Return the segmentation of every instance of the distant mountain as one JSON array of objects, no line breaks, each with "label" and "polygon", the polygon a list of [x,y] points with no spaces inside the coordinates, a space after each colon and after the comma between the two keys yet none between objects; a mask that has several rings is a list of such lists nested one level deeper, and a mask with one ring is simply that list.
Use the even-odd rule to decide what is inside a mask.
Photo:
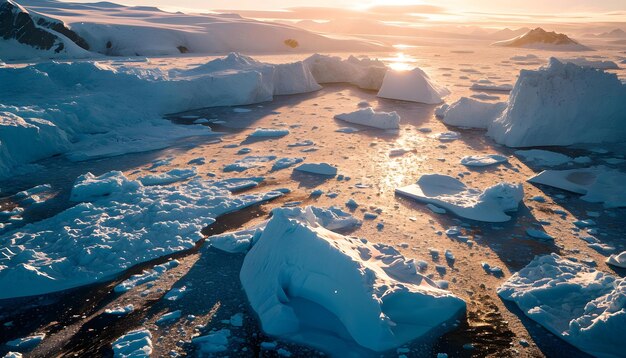
[{"label": "distant mountain", "polygon": [[499,41],[502,40],[510,39],[515,37],[520,36],[526,33],[531,30],[529,28],[523,27],[525,28],[521,28],[514,30],[507,28],[490,33],[488,37],[493,40]]},{"label": "distant mountain", "polygon": [[528,48],[563,51],[587,51],[592,49],[583,45],[564,34],[553,32],[548,32],[539,27],[529,31],[522,35],[508,40],[496,42],[491,45],[497,46]]},{"label": "distant mountain", "polygon": [[28,10],[11,0],[0,0],[0,39],[9,42],[16,43],[16,52],[26,52],[30,49],[37,51],[49,52],[50,54],[79,53],[83,50],[89,50],[89,44],[81,37],[73,31],[66,27],[63,22]]},{"label": "distant mountain", "polygon": [[331,38],[292,26],[243,18],[236,14],[190,14],[167,12],[151,6],[125,6],[107,2],[79,3],[51,0],[19,0],[20,5],[13,0],[0,0],[0,59],[5,61],[41,58],[68,58],[110,56],[151,56],[178,55],[182,53],[209,54],[220,54],[232,52],[244,52],[252,54],[269,53],[367,51],[386,50],[390,48],[373,41]]},{"label": "distant mountain", "polygon": [[595,35],[595,37],[602,38],[626,38],[626,31],[623,30],[618,28],[611,31],[602,33],[597,35]]}]

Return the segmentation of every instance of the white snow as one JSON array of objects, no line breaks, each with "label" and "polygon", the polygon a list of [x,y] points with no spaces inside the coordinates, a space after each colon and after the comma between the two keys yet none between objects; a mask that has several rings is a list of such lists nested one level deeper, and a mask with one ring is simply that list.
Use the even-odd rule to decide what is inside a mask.
[{"label": "white snow", "polygon": [[289,134],[289,130],[285,129],[265,128],[258,128],[248,136],[251,138],[264,138],[281,137],[285,136]]},{"label": "white snow", "polygon": [[583,195],[580,199],[594,203],[604,203],[604,206],[610,208],[626,206],[626,173],[613,169],[602,166],[595,167],[565,170],[545,170],[527,180],[532,183],[547,185]]},{"label": "white snow", "polygon": [[614,266],[622,268],[626,268],[626,251],[624,251],[618,254],[614,254],[607,258],[606,263]]},{"label": "white snow", "polygon": [[508,162],[508,158],[506,156],[495,154],[487,154],[483,155],[478,155],[466,156],[461,159],[460,164],[470,167],[479,167],[488,166],[496,164],[504,163]]},{"label": "white snow", "polygon": [[231,334],[230,330],[226,329],[221,329],[221,330],[212,332],[206,335],[192,338],[192,343],[198,346],[199,351],[205,354],[212,354],[222,352],[228,349],[229,340],[228,340]]},{"label": "white snow", "polygon": [[545,150],[533,149],[530,150],[519,150],[515,151],[515,154],[524,158],[523,161],[527,161],[531,162],[536,165],[543,166],[556,166],[571,162],[574,159],[564,154]]},{"label": "white snow", "polygon": [[121,193],[135,190],[142,186],[137,181],[129,180],[121,171],[112,171],[96,177],[91,173],[87,173],[82,175],[77,178],[72,188],[70,196],[70,200],[78,202],[87,202],[96,200],[117,193]]},{"label": "white snow", "polygon": [[330,83],[349,83],[357,86],[363,89],[374,90],[379,90],[383,83],[383,79],[387,71],[386,65],[381,61],[364,58],[360,59],[352,56],[344,60],[337,56],[331,56],[315,54],[304,60],[305,65],[308,67],[314,78],[319,84]]},{"label": "white snow", "polygon": [[[290,218],[301,220],[307,220],[310,222],[314,222],[320,226],[332,231],[339,231],[352,229],[360,225],[361,221],[357,219],[350,214],[336,207],[331,207],[327,209],[310,206],[303,208],[296,207],[292,208],[281,208],[282,213]],[[267,221],[261,223],[250,228],[209,237],[207,241],[211,246],[223,251],[232,253],[247,252],[259,239],[266,227]]]},{"label": "white snow", "polygon": [[523,269],[513,275],[498,289],[498,293],[503,299],[515,302],[526,315],[540,324],[557,336],[595,357],[618,357],[623,355],[623,337],[621,333],[626,324],[626,280],[609,275],[588,266],[562,258],[556,254],[537,257]]},{"label": "white snow", "polygon": [[[351,50],[369,51],[384,48],[380,45],[353,39],[334,39],[295,27],[274,22],[263,22],[245,18],[231,14],[166,12],[155,7],[114,5],[106,2],[92,3],[88,6],[78,3],[50,1],[39,1],[33,2],[25,0],[26,8],[39,13],[65,22],[70,28],[87,41],[92,52],[114,56],[153,56],[176,55],[186,52],[194,54],[212,54],[239,51],[249,53],[282,53],[326,51],[333,52]],[[0,53],[1,58],[33,57],[38,55],[32,51],[20,56],[12,53],[18,49],[13,46],[3,46],[6,52]],[[290,47],[286,41],[295,40],[296,48]],[[75,56],[75,50],[66,56]],[[37,56],[48,57],[46,52]]]},{"label": "white snow", "polygon": [[110,309],[106,309],[105,312],[107,314],[119,316],[123,316],[128,314],[134,311],[134,307],[133,303],[125,306],[118,306]]},{"label": "white snow", "polygon": [[523,188],[521,184],[500,183],[483,190],[468,188],[465,184],[453,177],[439,174],[421,175],[416,184],[396,189],[396,193],[427,204],[430,203],[447,210],[461,217],[478,221],[493,222],[503,222],[512,219],[506,212],[516,211],[523,198]]},{"label": "white snow", "polygon": [[338,114],[334,118],[350,123],[357,124],[382,129],[399,129],[400,117],[396,112],[376,112],[370,107],[362,109],[353,112]]},{"label": "white snow", "polygon": [[160,325],[172,323],[174,321],[178,320],[182,315],[182,311],[180,310],[176,310],[164,314],[159,317],[156,322],[157,325]]},{"label": "white snow", "polygon": [[[30,224],[5,235],[6,239],[0,243],[0,250],[6,254],[0,259],[0,298],[20,297],[58,291],[112,278],[134,265],[182,250],[193,248],[196,242],[203,237],[200,231],[206,226],[214,222],[217,216],[280,196],[280,192],[234,196],[228,191],[199,180],[193,180],[176,187],[157,186],[145,187],[137,182],[132,187],[91,203],[81,203],[50,218]],[[104,175],[102,180],[109,181],[111,175]],[[28,280],[29,285],[17,284]],[[126,182],[125,177],[118,182]]]},{"label": "white snow", "polygon": [[[138,68],[130,66],[114,66],[96,62],[79,62],[69,63],[47,62],[16,68],[0,67],[0,82],[12,85],[0,87],[0,141],[3,145],[0,151],[0,176],[9,176],[13,167],[65,152],[71,160],[81,160],[163,148],[182,137],[213,135],[208,127],[200,125],[176,125],[162,118],[164,114],[206,107],[250,104],[271,100],[273,95],[308,92],[320,89],[303,64],[276,65],[264,64],[246,56],[233,53],[224,58],[219,58],[189,70],[172,70],[167,73],[157,68]],[[301,71],[293,71],[298,65]]]},{"label": "white snow", "polygon": [[441,107],[436,111],[436,115],[443,119],[444,123],[454,126],[463,127],[485,129],[503,112],[506,107],[506,102],[497,102],[495,103],[479,101],[468,97],[462,97],[457,101],[449,105],[445,105]]},{"label": "white snow", "polygon": [[573,63],[580,66],[596,68],[597,69],[619,69],[619,67],[616,63],[612,61],[596,60],[589,60],[583,57],[579,57],[577,58],[559,58],[560,61],[566,63]]},{"label": "white snow", "polygon": [[9,341],[4,344],[11,348],[31,349],[39,344],[46,336],[46,334],[42,333],[41,334],[37,334]]},{"label": "white snow", "polygon": [[152,334],[147,329],[143,328],[137,330],[131,331],[120,337],[112,344],[114,355],[115,358],[146,358],[150,357],[153,349],[152,340]]},{"label": "white snow", "polygon": [[407,71],[402,71],[388,70],[385,75],[381,88],[377,95],[378,97],[429,104],[438,104],[442,102],[444,97],[451,93],[444,87],[435,83],[421,68],[414,68],[413,70]]},{"label": "white snow", "polygon": [[623,141],[626,136],[625,114],[626,110],[626,86],[613,74],[569,63],[565,64],[551,57],[548,66],[535,70],[522,70],[518,79],[511,93],[507,107],[499,118],[489,125],[488,134],[499,143],[512,147],[520,147],[554,145],[568,145],[576,143],[593,143]]},{"label": "white snow", "polygon": [[188,179],[197,175],[197,172],[195,168],[188,169],[173,169],[167,172],[159,174],[152,174],[141,177],[137,179],[145,186],[158,185],[165,185],[181,181]]},{"label": "white snow", "polygon": [[347,349],[360,346],[374,351],[382,351],[397,347],[411,340],[429,333],[435,329],[444,329],[442,324],[461,315],[465,307],[464,301],[438,288],[433,281],[417,273],[413,260],[408,260],[390,246],[370,243],[363,239],[352,238],[334,233],[305,218],[291,219],[283,209],[276,209],[258,241],[246,256],[240,274],[240,278],[251,305],[260,318],[262,329],[268,334],[315,347],[338,355]]},{"label": "white snow", "polygon": [[327,163],[305,163],[295,168],[294,171],[298,171],[307,173],[320,175],[327,176],[335,176],[337,173],[337,168]]}]

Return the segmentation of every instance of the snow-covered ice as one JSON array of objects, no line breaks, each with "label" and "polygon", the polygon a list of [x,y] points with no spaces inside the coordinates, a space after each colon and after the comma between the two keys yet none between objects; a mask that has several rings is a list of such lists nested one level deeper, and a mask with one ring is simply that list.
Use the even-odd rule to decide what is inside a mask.
[{"label": "snow-covered ice", "polygon": [[149,330],[144,328],[132,331],[131,331],[118,338],[112,345],[113,351],[114,358],[147,358],[151,356],[153,350],[152,335]]},{"label": "snow-covered ice", "polygon": [[439,174],[421,175],[416,184],[396,189],[396,193],[425,203],[429,203],[445,209],[461,217],[478,221],[493,222],[503,222],[512,219],[506,212],[516,211],[523,198],[523,188],[521,184],[500,183],[483,190],[469,188],[456,178]]},{"label": "snow-covered ice", "polygon": [[508,162],[508,158],[506,156],[495,154],[487,154],[483,155],[476,155],[466,156],[461,159],[460,164],[470,167],[481,167],[504,163]]},{"label": "snow-covered ice", "polygon": [[386,65],[381,61],[364,58],[361,59],[351,56],[344,60],[340,57],[315,54],[303,61],[319,84],[330,83],[349,83],[357,86],[363,89],[374,90],[378,90],[381,88],[387,69]]},{"label": "snow-covered ice", "polygon": [[463,97],[450,105],[444,105],[437,110],[437,116],[442,118],[443,122],[453,126],[473,128],[486,129],[503,111],[506,107],[506,102],[499,102],[493,103],[480,101],[467,97]]},{"label": "snow-covered ice", "polygon": [[583,195],[580,199],[594,203],[604,203],[604,207],[622,207],[626,206],[626,173],[613,169],[602,166],[595,167],[564,170],[545,170],[527,180],[532,183],[547,185]]},{"label": "snow-covered ice", "polygon": [[400,117],[396,112],[376,112],[370,107],[348,113],[336,114],[334,118],[347,122],[382,129],[399,129]]},{"label": "snow-covered ice", "polygon": [[616,267],[625,268],[626,268],[626,251],[624,251],[618,254],[614,254],[607,258],[606,263]]},{"label": "snow-covered ice", "polygon": [[285,136],[289,134],[289,130],[285,129],[267,128],[258,128],[248,136],[250,137],[248,138],[264,138],[281,137]]},{"label": "snow-covered ice", "polygon": [[347,237],[330,231],[304,218],[292,219],[281,209],[276,209],[258,241],[245,258],[240,277],[251,305],[260,318],[262,327],[267,334],[302,343],[337,354],[349,347],[362,347],[375,351],[382,351],[397,347],[411,340],[425,335],[434,330],[444,331],[443,323],[459,317],[465,309],[465,303],[448,292],[438,288],[433,281],[417,272],[412,260],[408,260],[390,246],[369,243],[365,240]]},{"label": "snow-covered ice", "polygon": [[489,126],[488,135],[492,137],[499,143],[512,147],[520,147],[554,145],[568,145],[578,143],[592,143],[622,141],[626,138],[626,127],[623,114],[626,110],[626,86],[613,74],[587,67],[583,67],[570,63],[563,63],[552,57],[548,65],[537,70],[522,70],[509,98],[508,105],[500,117]]},{"label": "snow-covered ice", "polygon": [[327,176],[335,176],[337,173],[337,168],[327,163],[305,163],[295,168],[294,171],[298,171],[307,173],[320,175]]},{"label": "snow-covered ice", "polygon": [[203,353],[208,355],[225,351],[228,349],[229,339],[231,335],[231,331],[228,329],[222,329],[218,331],[214,331],[202,336],[195,337],[192,339],[192,343],[198,346],[199,351]]},{"label": "snow-covered ice", "polygon": [[195,168],[191,168],[187,169],[173,169],[167,172],[159,174],[151,174],[137,178],[144,186],[161,185],[165,185],[189,179],[197,175],[197,172]]},{"label": "snow-covered ice", "polygon": [[545,150],[535,149],[531,149],[529,150],[519,150],[515,151],[515,154],[524,158],[524,161],[529,161],[536,165],[545,166],[558,166],[570,162],[574,159],[564,154]]},{"label": "snow-covered ice", "polygon": [[[58,291],[112,278],[121,272],[137,264],[179,251],[192,248],[203,236],[200,231],[206,226],[214,222],[217,216],[238,210],[280,196],[280,192],[234,196],[230,192],[199,180],[193,180],[176,187],[157,186],[145,187],[137,182],[126,190],[115,193],[92,203],[81,203],[50,218],[30,224],[7,235],[0,248],[5,254],[0,260],[0,298],[19,297]],[[102,179],[108,182],[113,175],[104,175]],[[31,285],[20,285],[15,283],[29,281]],[[126,182],[125,177],[118,182]],[[91,178],[92,183],[98,180]],[[124,176],[118,172],[116,176]]]},{"label": "snow-covered ice", "polygon": [[557,336],[586,352],[596,357],[618,357],[623,355],[623,337],[620,333],[626,325],[626,280],[607,274],[581,263],[570,261],[556,254],[538,256],[524,268],[516,273],[498,288],[498,293],[503,299],[515,302],[526,315],[540,324]]},{"label": "snow-covered ice", "polygon": [[415,68],[409,71],[402,71],[388,70],[385,75],[381,88],[377,95],[379,97],[391,99],[416,102],[428,104],[438,104],[443,102],[444,97],[450,94],[449,90],[433,81],[426,72],[419,68]]},{"label": "snow-covered ice", "polygon": [[8,341],[4,344],[11,348],[27,349],[31,349],[38,345],[46,336],[46,334],[42,333],[41,334],[37,334]]}]

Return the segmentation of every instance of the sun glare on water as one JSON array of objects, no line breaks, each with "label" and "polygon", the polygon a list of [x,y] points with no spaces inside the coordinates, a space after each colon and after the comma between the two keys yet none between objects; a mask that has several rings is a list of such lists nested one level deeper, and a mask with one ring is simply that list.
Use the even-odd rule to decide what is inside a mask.
[{"label": "sun glare on water", "polygon": [[384,59],[388,64],[390,68],[396,71],[407,71],[412,69],[415,67],[416,59],[403,53],[404,52],[397,52],[395,56]]}]

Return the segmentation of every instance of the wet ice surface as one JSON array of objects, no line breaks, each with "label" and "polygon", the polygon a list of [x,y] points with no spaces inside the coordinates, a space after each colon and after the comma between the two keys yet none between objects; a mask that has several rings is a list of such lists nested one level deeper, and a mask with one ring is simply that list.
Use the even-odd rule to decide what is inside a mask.
[{"label": "wet ice surface", "polygon": [[[284,198],[219,219],[204,234],[210,234],[250,227],[266,219],[271,208],[294,202],[300,205],[339,206],[364,222],[349,234],[394,246],[405,256],[423,261],[421,272],[436,281],[446,280],[450,291],[468,302],[468,322],[434,342],[410,343],[408,355],[446,353],[452,356],[519,356],[556,355],[583,356],[581,352],[561,341],[523,315],[515,306],[500,300],[494,290],[513,273],[529,263],[534,255],[552,252],[584,262],[594,262],[600,270],[616,273],[604,263],[607,257],[583,240],[593,228],[598,242],[616,247],[616,253],[626,249],[623,224],[626,209],[605,209],[602,205],[583,202],[578,195],[545,186],[534,186],[524,181],[543,168],[521,162],[512,149],[497,146],[480,131],[448,128],[434,117],[434,106],[376,98],[376,93],[342,85],[330,85],[316,93],[275,98],[275,102],[239,107],[248,111],[217,107],[173,116],[175,121],[184,125],[205,117],[214,131],[228,132],[219,142],[185,140],[165,150],[71,164],[60,158],[47,159],[38,175],[16,177],[2,184],[2,211],[22,204],[10,194],[49,183],[55,195],[43,203],[25,209],[15,227],[52,215],[69,206],[69,188],[76,177],[89,171],[97,175],[113,170],[121,170],[132,179],[187,168],[193,160],[199,177],[211,178],[266,177],[261,184],[244,187],[251,192],[285,188],[292,190]],[[130,330],[145,327],[151,331],[154,356],[195,351],[197,345],[189,343],[199,324],[201,334],[229,329],[228,350],[220,354],[251,356],[283,349],[296,355],[315,354],[312,350],[282,342],[263,335],[247,303],[238,278],[244,255],[228,254],[204,246],[173,255],[181,263],[154,280],[119,295],[112,289],[126,278],[167,261],[167,257],[133,268],[112,282],[86,287],[67,293],[0,302],[0,343],[45,332],[47,337],[32,353],[36,356],[73,352],[86,355],[111,354],[111,343]],[[421,174],[439,173],[458,178],[470,187],[483,189],[502,181],[524,183],[525,202],[507,223],[490,224],[460,219],[450,213],[440,214],[419,203],[394,195],[394,189],[414,183]],[[433,78],[453,91],[447,102],[472,94],[471,81],[486,78],[498,83],[512,83],[520,68],[534,68],[538,65],[516,65],[509,57],[533,52],[524,50],[497,55],[487,49],[481,62],[470,59],[475,54],[450,54],[448,49],[429,48],[418,61]],[[401,116],[400,129],[389,131],[354,125],[360,131],[352,133],[336,132],[346,124],[332,118],[337,114],[355,111],[363,100],[378,111],[395,111]],[[285,169],[272,172],[273,161],[259,162],[242,172],[224,172],[223,168],[248,156],[274,156],[278,158],[304,158],[304,163],[329,163],[338,168],[337,176],[331,178]],[[626,165],[618,161],[626,154],[622,146],[598,146],[588,147],[549,148],[571,157],[589,156],[593,162],[624,170]],[[507,156],[510,162],[488,167],[466,167],[459,162],[465,155],[498,154]],[[247,138],[257,127],[289,130],[289,134],[278,138]],[[542,230],[554,238],[554,242],[542,242],[527,236],[527,229]],[[133,304],[134,311],[122,316],[105,314],[105,310]],[[461,138],[443,143],[435,135],[451,130],[459,132]],[[155,323],[164,314],[181,309],[181,317],[170,322]],[[163,299],[167,292],[185,287],[185,294],[174,300]],[[591,218],[597,223],[592,227],[579,228],[574,222]],[[572,163],[552,168],[561,170],[582,167],[589,164]],[[243,312],[243,325],[234,325],[229,318]],[[502,269],[502,276],[484,268],[482,263]],[[322,195],[310,196],[314,190],[322,190]],[[190,64],[201,59],[185,58]],[[352,199],[358,206],[344,204]],[[497,93],[501,101],[508,95]]]}]

